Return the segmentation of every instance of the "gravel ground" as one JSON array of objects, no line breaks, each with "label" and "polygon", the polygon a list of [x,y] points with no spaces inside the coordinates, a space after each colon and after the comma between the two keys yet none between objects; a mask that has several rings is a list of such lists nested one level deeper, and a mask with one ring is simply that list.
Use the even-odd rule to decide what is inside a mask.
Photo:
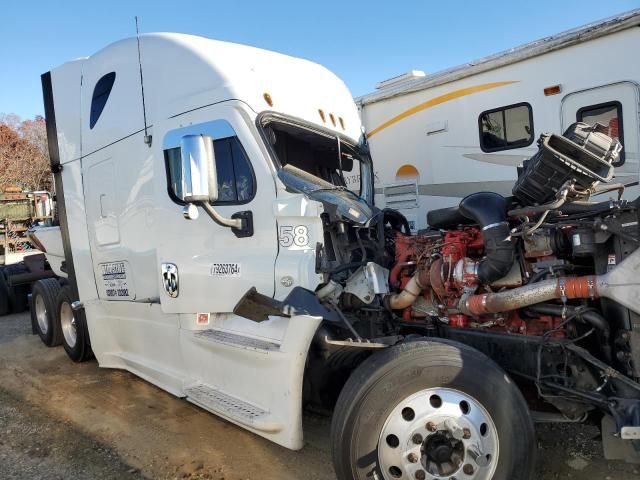
[{"label": "gravel ground", "polygon": [[[99,369],[95,361],[73,365],[61,348],[47,349],[31,331],[29,315],[25,313],[0,318],[0,479],[146,479],[283,480],[333,480],[328,439],[329,419],[308,414],[304,418],[306,446],[299,452],[292,452],[258,437],[162,391],[127,372]],[[565,478],[615,480],[640,479],[640,467],[602,460],[597,428],[587,425],[539,425],[537,480],[552,480]]]}]

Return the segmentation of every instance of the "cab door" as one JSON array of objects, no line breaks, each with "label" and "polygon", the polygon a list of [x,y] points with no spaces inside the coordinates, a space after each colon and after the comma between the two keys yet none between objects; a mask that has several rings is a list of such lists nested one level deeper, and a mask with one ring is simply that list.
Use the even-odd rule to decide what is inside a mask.
[{"label": "cab door", "polygon": [[640,99],[640,92],[637,84],[625,81],[570,93],[562,101],[561,112],[562,126],[563,130],[576,121],[582,121],[589,124],[601,123],[609,135],[619,139],[623,145],[623,150],[615,171],[616,181],[628,184],[637,182],[639,177],[640,127],[638,122],[639,114],[638,107]]},{"label": "cab door", "polygon": [[[189,117],[169,119],[158,125],[162,138],[155,139],[157,151],[155,163],[157,227],[154,234],[157,244],[157,272],[162,310],[167,313],[212,312],[231,312],[244,293],[254,285],[260,293],[270,296],[274,295],[274,268],[277,252],[276,224],[272,209],[275,198],[275,186],[270,168],[256,142],[239,107],[221,104],[184,114]],[[199,218],[191,220],[183,216],[183,182],[180,165],[180,139],[187,134],[204,134],[213,138],[218,177],[219,199],[213,206],[222,216],[229,217],[238,212],[251,211],[253,219],[253,235],[241,238],[237,237],[231,229],[217,224],[199,207]]]}]

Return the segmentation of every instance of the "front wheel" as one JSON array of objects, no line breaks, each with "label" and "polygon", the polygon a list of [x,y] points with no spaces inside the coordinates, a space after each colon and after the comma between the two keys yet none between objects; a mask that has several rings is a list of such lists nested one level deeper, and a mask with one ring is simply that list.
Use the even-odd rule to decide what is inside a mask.
[{"label": "front wheel", "polygon": [[332,426],[332,443],[334,466],[339,480],[393,480],[397,479],[416,480],[456,479],[475,480],[530,480],[534,470],[535,436],[528,408],[519,390],[509,377],[489,358],[472,348],[449,341],[425,340],[398,345],[371,356],[356,369],[345,386],[337,403]]}]

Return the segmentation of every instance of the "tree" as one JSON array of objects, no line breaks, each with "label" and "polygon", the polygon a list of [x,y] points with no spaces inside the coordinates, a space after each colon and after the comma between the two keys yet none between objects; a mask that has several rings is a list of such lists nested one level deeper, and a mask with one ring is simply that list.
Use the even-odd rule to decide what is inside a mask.
[{"label": "tree", "polygon": [[46,122],[42,116],[37,116],[33,119],[22,120],[16,114],[0,115],[0,188],[5,188],[9,186],[17,186],[24,190],[47,190],[51,188],[51,176],[46,133]]}]

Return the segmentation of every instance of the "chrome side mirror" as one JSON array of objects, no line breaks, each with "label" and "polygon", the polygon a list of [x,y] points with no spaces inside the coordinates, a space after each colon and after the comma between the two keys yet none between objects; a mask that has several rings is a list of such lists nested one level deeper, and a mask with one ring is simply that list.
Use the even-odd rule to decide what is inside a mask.
[{"label": "chrome side mirror", "polygon": [[217,175],[213,140],[210,136],[204,135],[184,135],[181,140],[181,158],[182,176],[184,183],[184,199],[186,203],[209,202],[215,202],[218,198],[218,190]]},{"label": "chrome side mirror", "polygon": [[237,237],[249,237],[253,235],[253,219],[251,211],[235,213],[231,218],[227,218],[217,212],[211,204],[218,200],[218,183],[213,138],[202,134],[190,134],[182,137],[180,142],[181,154],[181,165],[183,182],[184,200],[187,204],[183,210],[184,219],[193,220],[198,218],[198,207],[202,207],[205,212],[219,225],[231,228]]}]

